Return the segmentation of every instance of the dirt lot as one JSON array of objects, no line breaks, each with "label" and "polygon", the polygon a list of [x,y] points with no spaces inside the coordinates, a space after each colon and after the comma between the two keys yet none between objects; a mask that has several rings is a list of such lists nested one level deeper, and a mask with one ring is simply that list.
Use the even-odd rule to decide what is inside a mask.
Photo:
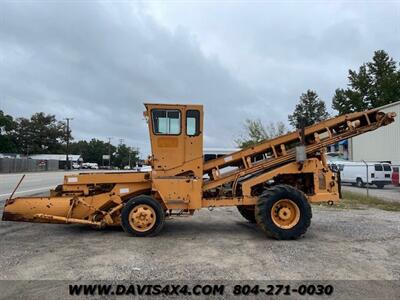
[{"label": "dirt lot", "polygon": [[313,209],[314,214],[312,224],[304,238],[294,241],[279,241],[268,239],[253,225],[244,220],[234,208],[217,209],[212,212],[204,209],[191,218],[181,218],[168,221],[164,230],[159,236],[151,238],[131,238],[119,229],[98,230],[79,225],[61,225],[0,222],[0,279],[66,279],[71,280],[88,279],[132,279],[139,280],[154,279],[158,280],[169,279],[183,280],[242,279],[250,280],[289,279],[400,279],[400,214],[373,209],[361,210],[344,210],[318,206]]}]

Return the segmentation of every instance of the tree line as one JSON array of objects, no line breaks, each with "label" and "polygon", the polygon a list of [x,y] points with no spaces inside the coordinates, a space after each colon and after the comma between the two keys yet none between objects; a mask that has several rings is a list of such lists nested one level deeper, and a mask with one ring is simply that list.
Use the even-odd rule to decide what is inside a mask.
[{"label": "tree line", "polygon": [[[378,107],[395,102],[400,101],[400,68],[398,68],[398,63],[383,50],[375,51],[371,61],[361,65],[358,70],[348,70],[348,84],[346,88],[340,88],[336,89],[332,99],[332,108],[337,111],[337,115],[366,110]],[[288,115],[288,123],[295,129],[299,129],[303,127],[312,125],[331,117],[327,110],[325,101],[320,98],[315,90],[309,89],[301,95],[299,101],[292,114]],[[250,146],[263,140],[272,138],[288,132],[288,130],[283,122],[278,122],[276,125],[272,122],[264,126],[259,119],[256,120],[246,119],[244,126],[245,134],[235,141],[238,147],[242,148]]]},{"label": "tree line", "polygon": [[89,162],[108,165],[109,161],[103,161],[103,155],[111,154],[111,160],[112,166],[122,168],[128,164],[135,165],[139,158],[138,153],[138,149],[130,147],[123,143],[116,146],[95,138],[89,141],[81,140],[75,142],[70,132],[67,132],[66,122],[57,120],[55,115],[47,114],[41,112],[33,114],[30,118],[14,118],[0,110],[0,153],[17,153],[29,156],[31,154],[66,154],[67,151],[66,144],[68,137],[70,141],[68,149],[69,154],[80,154],[84,162]]}]

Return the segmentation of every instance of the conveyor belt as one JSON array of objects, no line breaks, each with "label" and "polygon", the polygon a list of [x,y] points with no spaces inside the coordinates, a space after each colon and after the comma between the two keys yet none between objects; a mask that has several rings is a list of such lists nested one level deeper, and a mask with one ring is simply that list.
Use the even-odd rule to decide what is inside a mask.
[{"label": "conveyor belt", "polygon": [[[295,147],[299,145],[305,145],[308,157],[330,145],[338,142],[384,126],[393,122],[396,115],[395,113],[384,113],[374,109],[368,111],[348,114],[327,120],[305,128],[303,139],[301,130],[300,130],[269,140],[264,141],[258,144],[222,157],[208,161],[204,165],[204,173],[210,175],[210,180],[204,181],[203,190],[208,190],[233,181],[241,177],[263,170],[269,170],[296,160]],[[221,169],[234,166],[238,168],[228,172],[222,173]],[[262,155],[270,158],[255,162],[255,157]]]}]

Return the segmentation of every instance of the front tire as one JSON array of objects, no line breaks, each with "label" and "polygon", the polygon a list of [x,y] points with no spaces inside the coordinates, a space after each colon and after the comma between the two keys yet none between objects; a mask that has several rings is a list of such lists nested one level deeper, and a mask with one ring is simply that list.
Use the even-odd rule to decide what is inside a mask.
[{"label": "front tire", "polygon": [[160,203],[151,197],[146,195],[142,195],[131,199],[125,204],[122,210],[121,215],[121,225],[125,232],[133,236],[141,237],[150,236],[154,236],[160,232],[164,225],[165,218],[165,214],[163,209]]},{"label": "front tire", "polygon": [[255,216],[258,226],[265,232],[267,236],[280,240],[297,239],[305,233],[310,225],[312,216],[311,207],[304,193],[288,185],[277,185],[265,191],[259,198],[255,207]]}]

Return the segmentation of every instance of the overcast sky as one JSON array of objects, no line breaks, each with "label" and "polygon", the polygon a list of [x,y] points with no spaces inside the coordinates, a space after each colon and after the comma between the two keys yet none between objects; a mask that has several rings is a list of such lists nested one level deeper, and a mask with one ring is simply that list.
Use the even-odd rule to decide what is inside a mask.
[{"label": "overcast sky", "polygon": [[148,130],[142,115],[144,109],[143,102],[198,103],[205,106],[205,147],[234,147],[234,140],[242,131],[245,118],[259,118],[264,122],[287,121],[287,115],[292,112],[301,93],[313,88],[331,107],[331,99],[336,88],[346,86],[348,68],[353,69],[370,60],[375,50],[384,49],[396,60],[400,62],[400,2],[389,1],[363,2],[317,1],[257,2],[221,1],[217,4],[203,1],[120,2],[116,3],[91,1],[39,2],[16,1],[6,2],[2,0],[0,4],[0,109],[16,117],[27,117],[38,111],[54,114],[59,118],[74,117],[71,125],[75,139],[105,138],[111,136],[115,145],[122,137],[128,145],[141,147],[142,157],[149,153]]}]

